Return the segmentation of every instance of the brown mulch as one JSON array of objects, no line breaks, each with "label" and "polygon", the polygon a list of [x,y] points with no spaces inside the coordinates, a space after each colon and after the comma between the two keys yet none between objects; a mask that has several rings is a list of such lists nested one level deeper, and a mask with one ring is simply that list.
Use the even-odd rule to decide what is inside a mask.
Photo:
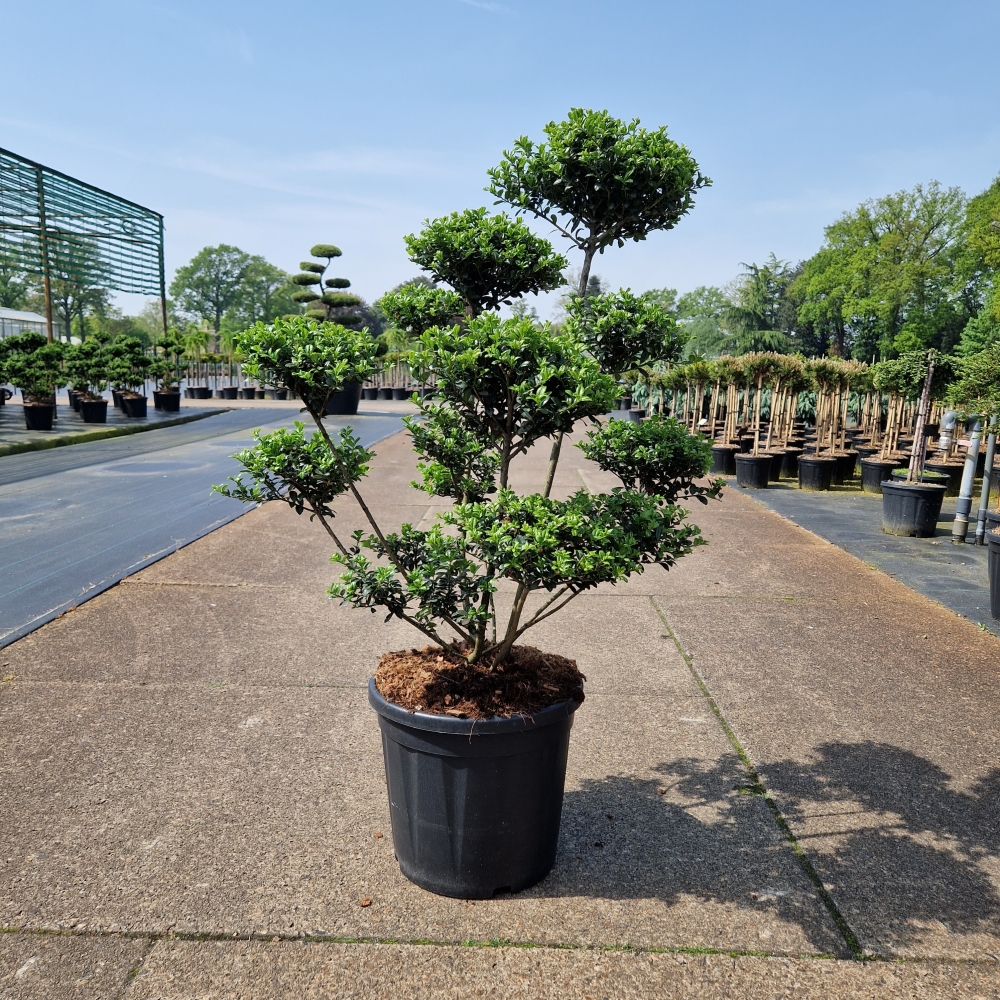
[{"label": "brown mulch", "polygon": [[570,700],[582,702],[584,677],[575,661],[528,646],[514,646],[505,662],[494,668],[490,659],[472,665],[459,655],[431,645],[424,648],[387,653],[381,659],[375,674],[376,688],[383,697],[404,709],[471,719],[482,719],[532,714],[559,702]]}]

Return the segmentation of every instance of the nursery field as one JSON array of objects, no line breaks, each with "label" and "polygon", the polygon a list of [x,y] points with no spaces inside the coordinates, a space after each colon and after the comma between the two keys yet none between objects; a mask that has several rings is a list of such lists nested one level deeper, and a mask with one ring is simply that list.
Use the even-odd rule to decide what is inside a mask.
[{"label": "nursery field", "polygon": [[[602,585],[532,633],[535,645],[574,657],[588,679],[573,731],[558,855],[550,876],[525,892],[472,902],[429,894],[403,878],[393,857],[379,731],[365,688],[380,653],[414,644],[408,627],[327,600],[330,548],[307,520],[274,503],[208,534],[5,649],[0,724],[6,734],[0,836],[6,847],[0,877],[0,955],[37,996],[240,997],[504,995],[514,997],[998,997],[1000,874],[997,867],[998,639],[732,488],[693,515],[708,541],[668,573],[656,566],[616,587]],[[378,444],[368,492],[383,523],[429,525],[441,507],[408,485],[416,473],[409,438],[398,434]],[[615,485],[568,442],[553,495]],[[527,489],[545,476],[547,449],[537,448],[513,466],[515,486]],[[353,499],[336,501],[336,525],[345,535],[363,522]]]}]

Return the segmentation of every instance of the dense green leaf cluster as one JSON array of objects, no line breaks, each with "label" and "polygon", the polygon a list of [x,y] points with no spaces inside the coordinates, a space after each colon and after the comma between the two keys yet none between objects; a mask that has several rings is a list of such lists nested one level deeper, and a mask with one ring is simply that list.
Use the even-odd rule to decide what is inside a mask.
[{"label": "dense green leaf cluster", "polygon": [[40,334],[29,332],[0,340],[0,373],[4,379],[20,389],[26,402],[39,402],[51,400],[58,386],[64,383],[62,368],[63,345],[59,342],[47,343],[46,338]]},{"label": "dense green leaf cluster", "polygon": [[549,242],[535,235],[521,222],[501,214],[488,217],[486,208],[457,212],[445,217],[428,221],[421,233],[404,237],[410,259],[432,275],[434,281],[445,281],[461,296],[469,313],[475,315],[522,296],[555,289],[564,283],[562,272],[568,265],[567,259],[554,251]]},{"label": "dense green leaf cluster", "polygon": [[581,340],[604,370],[617,375],[661,361],[670,363],[679,357],[686,339],[683,330],[679,329],[673,315],[661,305],[644,295],[634,296],[628,288],[614,293],[570,298],[566,306],[568,314],[567,329]]},{"label": "dense green leaf cluster", "polygon": [[463,298],[455,291],[411,283],[389,292],[382,296],[376,304],[385,314],[396,328],[402,330],[412,337],[418,337],[431,327],[455,325],[464,315],[465,305]]},{"label": "dense green leaf cluster", "polygon": [[274,386],[285,386],[300,397],[309,413],[317,419],[324,413],[329,397],[349,382],[367,380],[381,368],[375,358],[376,345],[366,331],[354,331],[332,323],[321,323],[303,316],[292,316],[275,320],[272,324],[259,323],[234,339],[243,359],[244,372],[251,378]]},{"label": "dense green leaf cluster", "polygon": [[469,428],[457,411],[448,406],[425,399],[421,404],[421,416],[418,420],[409,415],[403,420],[411,435],[414,449],[422,459],[417,466],[422,475],[422,482],[412,484],[434,496],[451,497],[463,503],[482,500],[496,490],[496,478],[502,461],[499,453]]},{"label": "dense green leaf cluster", "polygon": [[695,482],[706,475],[712,459],[710,442],[690,434],[684,426],[673,418],[655,416],[641,423],[611,419],[587,434],[587,439],[578,445],[586,457],[618,477],[627,488],[640,490],[673,503],[680,499],[696,499],[702,503],[719,496],[724,480],[717,480],[705,487]]},{"label": "dense green leaf cluster", "polygon": [[506,463],[538,440],[571,430],[576,421],[612,410],[617,394],[616,384],[584,350],[583,345],[572,337],[556,334],[548,324],[539,326],[527,318],[500,319],[496,314],[485,314],[469,322],[465,328],[431,329],[424,334],[410,364],[417,379],[436,381],[436,396],[447,403],[474,438],[501,454]]},{"label": "dense green leaf cluster", "polygon": [[338,442],[332,445],[319,431],[306,438],[303,424],[295,420],[293,428],[282,428],[264,435],[259,429],[254,432],[255,445],[233,455],[244,469],[229,480],[234,486],[223,485],[212,487],[219,493],[246,503],[258,504],[278,500],[288,504],[298,515],[308,511],[311,519],[317,516],[334,519],[331,503],[367,474],[374,453],[362,446],[350,428],[341,429]]}]

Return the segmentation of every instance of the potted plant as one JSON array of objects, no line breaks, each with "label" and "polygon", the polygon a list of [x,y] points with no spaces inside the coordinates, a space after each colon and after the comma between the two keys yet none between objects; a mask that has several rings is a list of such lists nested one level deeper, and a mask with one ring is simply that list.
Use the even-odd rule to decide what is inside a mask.
[{"label": "potted plant", "polygon": [[118,393],[123,415],[132,418],[145,418],[147,414],[147,397],[139,391],[144,385],[154,361],[146,355],[142,343],[137,338],[118,336],[106,346],[108,380]]},{"label": "potted plant", "polygon": [[160,340],[157,345],[162,352],[162,356],[155,358],[149,369],[149,373],[156,381],[156,386],[153,391],[154,408],[163,412],[179,412],[181,394],[179,385],[181,360],[184,354],[184,339],[175,331],[171,331]]},{"label": "potted plant", "polygon": [[102,344],[94,339],[88,339],[79,344],[69,346],[64,350],[65,369],[77,399],[76,408],[84,422],[93,423],[106,423],[108,401],[101,395],[107,387],[107,359]]},{"label": "potted plant", "polygon": [[[326,273],[334,259],[342,256],[342,250],[331,244],[316,244],[310,251],[310,256],[317,259],[300,263],[300,273],[292,276],[291,282],[301,287],[291,295],[293,300],[307,306],[305,316],[320,321],[331,321],[348,328],[361,327],[363,317],[356,311],[362,302],[361,298],[345,291],[351,286],[349,279],[338,277],[326,278]],[[350,382],[328,399],[329,414],[356,415],[361,396],[361,383]]]},{"label": "potted plant", "polygon": [[735,454],[737,485],[745,488],[758,489],[768,487],[771,462],[771,454],[762,454],[760,429],[763,388],[775,378],[779,370],[778,355],[772,352],[751,352],[740,357],[740,366],[748,398],[753,391],[753,403],[751,426],[753,438],[751,451]]},{"label": "potted plant", "polygon": [[894,535],[931,537],[936,534],[937,522],[946,488],[942,485],[923,481],[926,441],[926,425],[932,399],[942,395],[953,374],[953,359],[932,349],[925,353],[921,351],[908,352],[897,359],[895,372],[899,390],[906,395],[914,395],[917,385],[921,386],[908,471],[904,482],[886,481],[882,482],[883,514],[883,531]]},{"label": "potted plant", "polygon": [[[365,379],[376,370],[373,343],[364,334],[302,318],[257,327],[238,338],[248,369],[265,380],[281,379],[299,395],[317,430],[308,440],[301,427],[258,437],[256,446],[238,457],[247,471],[221,491],[250,503],[276,499],[317,518],[337,548],[343,573],[330,592],[356,608],[380,609],[414,626],[430,643],[424,650],[385,654],[368,688],[381,727],[396,856],[405,875],[433,892],[485,898],[504,888],[515,892],[543,878],[554,862],[570,727],[583,697],[583,677],[574,662],[518,643],[527,631],[600,582],[620,581],[654,561],[668,567],[702,541],[677,501],[719,490],[695,483],[708,466],[708,448],[675,422],[658,416],[640,427],[613,421],[597,427],[586,442],[592,456],[627,485],[604,495],[581,491],[562,501],[549,497],[559,453],[554,446],[545,479],[536,493],[521,496],[510,487],[510,463],[538,442],[559,440],[579,422],[608,413],[620,393],[616,377],[603,370],[582,337],[516,316],[504,321],[492,310],[534,273],[536,281],[558,257],[523,226],[485,217],[432,233],[442,246],[434,269],[464,298],[467,317],[460,326],[426,329],[411,360],[418,379],[435,382],[435,398],[421,400],[421,418],[407,421],[420,462],[423,490],[455,502],[429,531],[406,525],[391,533],[378,524],[357,486],[372,456],[346,431],[335,442],[322,422],[329,395],[351,379]],[[343,540],[334,532],[331,499],[348,490],[357,499],[371,529]],[[446,781],[442,766],[461,773],[463,782]],[[656,182],[655,161],[642,174]],[[685,152],[674,145],[672,165]]]},{"label": "potted plant", "polygon": [[26,426],[27,430],[51,430],[55,416],[55,395],[57,387],[64,382],[62,366],[63,345],[59,342],[48,343],[43,335],[35,333],[22,333],[0,341],[3,345],[5,376],[21,393]]}]

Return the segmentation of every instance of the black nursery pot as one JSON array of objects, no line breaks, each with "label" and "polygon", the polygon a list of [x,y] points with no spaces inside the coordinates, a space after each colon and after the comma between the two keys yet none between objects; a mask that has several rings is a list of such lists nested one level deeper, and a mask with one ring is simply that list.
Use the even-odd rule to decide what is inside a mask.
[{"label": "black nursery pot", "polygon": [[947,477],[947,489],[946,496],[959,496],[964,469],[964,464],[925,462],[924,470],[935,472]]},{"label": "black nursery pot", "polygon": [[772,459],[770,455],[761,455],[755,456],[741,453],[737,453],[735,457],[737,486],[753,489],[760,489],[768,487],[770,467]]},{"label": "black nursery pot", "polygon": [[361,397],[362,384],[358,381],[354,381],[346,384],[340,391],[333,393],[329,398],[324,412],[328,415],[353,415],[357,413]]},{"label": "black nursery pot", "polygon": [[227,400],[234,400],[238,398],[238,387],[234,386],[227,386],[222,388],[223,398]]},{"label": "black nursery pot", "polygon": [[377,398],[380,400],[391,400],[393,397],[393,391],[392,387],[383,387],[378,387],[377,394]]},{"label": "black nursery pot", "polygon": [[26,403],[23,408],[27,430],[46,431],[52,429],[55,412],[55,408],[52,404]]},{"label": "black nursery pot", "polygon": [[810,491],[829,491],[831,484],[836,462],[833,458],[810,455],[799,455],[798,460],[798,476],[800,489]]},{"label": "black nursery pot", "polygon": [[786,478],[794,479],[798,479],[798,460],[804,450],[800,447],[789,447],[784,450],[784,455],[782,471]]},{"label": "black nursery pot", "polygon": [[374,400],[378,398],[378,389],[375,387],[364,387],[362,390],[362,399],[367,400]]},{"label": "black nursery pot", "polygon": [[154,399],[155,407],[164,412],[179,412],[181,395],[179,390],[154,390]]},{"label": "black nursery pot", "polygon": [[854,479],[856,472],[858,452],[850,450],[842,454],[837,456],[837,467],[836,474],[839,478],[840,484]]},{"label": "black nursery pot", "polygon": [[78,398],[78,410],[83,421],[89,423],[107,423],[107,415],[108,401],[102,398],[96,399],[92,399]]},{"label": "black nursery pot", "polygon": [[562,702],[529,716],[472,721],[405,710],[380,696],[372,678],[368,689],[369,701],[379,717],[388,790],[394,851],[403,874],[418,886],[441,895],[482,900],[503,891],[517,892],[536,884],[551,870],[556,855],[570,732],[578,702]]},{"label": "black nursery pot", "polygon": [[882,494],[882,481],[890,479],[893,471],[899,467],[899,463],[892,461],[882,461],[877,458],[861,458],[861,483],[862,491],[871,493]]},{"label": "black nursery pot", "polygon": [[771,461],[768,476],[770,482],[779,482],[781,478],[784,464],[784,451],[777,451],[770,453]]},{"label": "black nursery pot", "polygon": [[124,416],[131,418],[145,418],[147,415],[147,397],[144,395],[123,395],[121,397],[121,407]]},{"label": "black nursery pot", "polygon": [[994,619],[1000,619],[1000,534],[995,530],[987,533],[986,537],[988,548],[988,564],[990,584],[991,608],[991,614]]},{"label": "black nursery pot", "polygon": [[886,481],[882,483],[883,532],[893,535],[915,537],[931,537],[936,534],[937,522],[945,492],[945,486],[927,483],[904,484]]},{"label": "black nursery pot", "polygon": [[735,445],[712,445],[711,449],[712,455],[712,465],[710,471],[712,473],[726,475],[736,475],[735,455],[737,450]]}]

